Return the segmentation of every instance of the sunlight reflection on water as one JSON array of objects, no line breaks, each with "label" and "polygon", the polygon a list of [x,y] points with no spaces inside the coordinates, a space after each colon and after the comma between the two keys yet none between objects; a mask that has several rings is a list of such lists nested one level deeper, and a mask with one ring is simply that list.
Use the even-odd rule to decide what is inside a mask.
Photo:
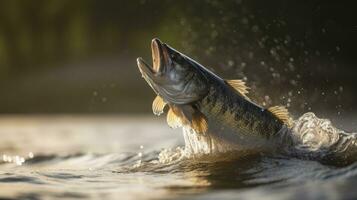
[{"label": "sunlight reflection on water", "polygon": [[[183,140],[181,131],[169,129],[163,119],[142,116],[124,117],[45,116],[31,117],[18,117],[13,116],[0,118],[0,130],[1,134],[0,149],[3,160],[0,164],[0,198],[21,198],[50,199],[77,198],[96,199],[100,198],[111,199],[123,198],[128,199],[183,199],[187,198],[204,199],[234,199],[238,197],[244,199],[262,199],[269,198],[273,199],[298,198],[308,195],[321,198],[326,197],[332,192],[339,197],[348,197],[356,195],[351,188],[356,181],[357,168],[355,164],[342,168],[326,166],[314,161],[309,161],[283,157],[270,157],[254,156],[231,161],[207,162],[184,158]],[[343,193],[347,187],[351,191]],[[295,189],[304,193],[294,193]],[[341,184],[346,186],[341,188]]]}]

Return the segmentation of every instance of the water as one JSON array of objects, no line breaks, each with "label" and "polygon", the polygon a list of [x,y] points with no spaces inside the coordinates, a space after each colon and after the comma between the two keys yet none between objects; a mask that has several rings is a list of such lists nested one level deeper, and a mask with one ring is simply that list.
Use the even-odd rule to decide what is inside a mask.
[{"label": "water", "polygon": [[[0,163],[0,199],[166,199],[305,199],[353,199],[357,197],[355,186],[357,182],[357,163],[340,164],[323,164],[307,157],[300,159],[293,156],[281,155],[269,156],[263,155],[245,156],[234,159],[222,159],[222,155],[212,156],[203,156],[189,155],[184,149],[184,143],[181,131],[169,129],[162,118],[158,119],[151,116],[116,117],[52,116],[23,117],[15,116],[5,116],[0,119],[0,152],[2,156]],[[341,138],[345,141],[352,141],[355,135],[338,130],[327,120],[319,119],[310,112],[295,122],[296,137],[302,139],[295,147],[296,152],[303,155],[307,152],[318,155],[325,153],[320,149],[335,147],[337,143],[353,149],[354,142],[340,142]]]}]

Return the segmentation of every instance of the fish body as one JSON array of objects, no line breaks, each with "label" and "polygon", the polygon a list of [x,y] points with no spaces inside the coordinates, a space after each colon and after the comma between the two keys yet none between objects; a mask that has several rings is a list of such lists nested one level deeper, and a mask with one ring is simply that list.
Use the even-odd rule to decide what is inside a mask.
[{"label": "fish body", "polygon": [[228,143],[236,150],[240,150],[261,151],[274,148],[279,139],[278,135],[275,139],[276,134],[283,128],[284,124],[283,122],[266,109],[259,106],[240,95],[222,80],[211,80],[209,93],[201,100],[195,103],[195,107],[208,119],[208,133],[211,137],[215,137],[213,141],[219,141],[224,144],[224,148],[217,148],[222,149],[226,149]]},{"label": "fish body", "polygon": [[152,40],[153,62],[155,66],[151,67],[138,57],[138,65],[143,77],[158,95],[153,103],[153,110],[155,114],[159,115],[164,112],[164,107],[170,107],[167,116],[167,121],[170,126],[174,128],[183,126],[186,149],[193,153],[199,153],[206,154],[214,152],[228,152],[235,151],[246,152],[247,154],[274,151],[282,146],[286,132],[291,125],[291,120],[286,109],[278,106],[269,108],[264,108],[251,101],[246,95],[248,89],[242,80],[224,80],[194,60],[163,43],[157,39]]}]

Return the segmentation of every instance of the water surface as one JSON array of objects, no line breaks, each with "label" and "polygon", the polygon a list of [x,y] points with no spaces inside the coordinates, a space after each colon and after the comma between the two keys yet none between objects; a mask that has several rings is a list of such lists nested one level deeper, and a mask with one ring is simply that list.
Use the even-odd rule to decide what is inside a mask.
[{"label": "water surface", "polygon": [[[184,145],[181,130],[173,130],[167,127],[163,118],[158,119],[151,116],[135,116],[129,117],[107,116],[90,117],[82,116],[5,116],[0,119],[0,151],[2,158],[0,162],[0,198],[9,199],[133,199],[299,199],[303,198],[336,199],[352,199],[357,197],[355,186],[357,182],[357,163],[340,166],[322,164],[313,160],[301,159],[289,156],[278,155],[274,156],[259,155],[230,160],[214,161],[213,157],[185,157]],[[345,124],[351,124],[351,120],[344,120]],[[312,143],[319,146],[324,143]],[[312,135],[306,134],[309,139]]]}]

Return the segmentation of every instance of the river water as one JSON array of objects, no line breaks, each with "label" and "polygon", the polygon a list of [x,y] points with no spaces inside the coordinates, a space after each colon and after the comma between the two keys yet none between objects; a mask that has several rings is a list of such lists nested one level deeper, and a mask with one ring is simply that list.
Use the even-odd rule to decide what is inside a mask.
[{"label": "river water", "polygon": [[[212,157],[186,156],[181,130],[168,128],[163,117],[158,119],[152,116],[61,116],[4,116],[0,118],[0,153],[2,157],[0,163],[0,199],[357,199],[357,163],[341,164],[325,164],[309,159],[299,159],[293,156],[276,155],[272,156],[260,155],[217,161]],[[337,134],[343,133],[355,138],[354,133],[345,133],[333,127],[328,120],[321,120],[310,112],[297,120],[295,129],[300,131],[304,142],[297,148],[303,152],[307,145],[313,149],[329,144]],[[352,128],[352,119],[341,122]]]}]

